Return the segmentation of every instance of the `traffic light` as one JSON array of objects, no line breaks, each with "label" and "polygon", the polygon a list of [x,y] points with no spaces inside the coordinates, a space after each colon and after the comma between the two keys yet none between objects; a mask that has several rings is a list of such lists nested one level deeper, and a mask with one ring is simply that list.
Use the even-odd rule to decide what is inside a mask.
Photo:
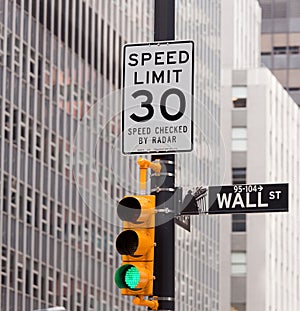
[{"label": "traffic light", "polygon": [[121,293],[124,295],[141,296],[152,296],[153,292],[153,273],[154,251],[155,241],[154,243],[155,221],[155,196],[151,195],[145,195],[141,196],[126,196],[118,203],[117,210],[118,217],[123,221],[123,230],[118,236],[116,240],[116,249],[122,256],[122,265],[117,270],[115,274],[115,282],[118,287],[122,289]]}]

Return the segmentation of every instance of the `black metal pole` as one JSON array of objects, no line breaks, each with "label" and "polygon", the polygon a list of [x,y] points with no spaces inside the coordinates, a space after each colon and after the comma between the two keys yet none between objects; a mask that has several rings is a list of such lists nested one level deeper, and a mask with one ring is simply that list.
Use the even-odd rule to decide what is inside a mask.
[{"label": "black metal pole", "polygon": [[[171,311],[175,310],[175,234],[174,211],[174,204],[172,199],[174,194],[175,184],[175,154],[163,155],[152,156],[152,162],[156,159],[160,159],[162,166],[161,177],[152,176],[151,183],[152,194],[156,194],[156,204],[158,209],[163,209],[168,208],[171,212],[170,214],[156,213],[156,222],[158,225],[155,230],[155,239],[156,245],[155,249],[154,272],[155,278],[153,296],[158,296],[159,308],[158,310]],[[175,39],[175,0],[155,0],[154,41],[166,41]]]}]

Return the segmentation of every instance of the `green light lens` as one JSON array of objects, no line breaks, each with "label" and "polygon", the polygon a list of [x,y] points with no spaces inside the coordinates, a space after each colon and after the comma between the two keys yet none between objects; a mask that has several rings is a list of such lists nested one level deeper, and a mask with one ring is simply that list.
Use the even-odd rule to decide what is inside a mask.
[{"label": "green light lens", "polygon": [[127,270],[125,276],[125,282],[128,287],[132,289],[136,288],[140,280],[140,274],[138,269],[134,266],[133,266]]}]

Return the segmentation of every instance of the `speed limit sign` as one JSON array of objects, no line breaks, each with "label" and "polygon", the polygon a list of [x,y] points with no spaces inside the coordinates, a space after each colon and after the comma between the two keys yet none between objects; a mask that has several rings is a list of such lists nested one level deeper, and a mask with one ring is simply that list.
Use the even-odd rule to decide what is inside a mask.
[{"label": "speed limit sign", "polygon": [[172,41],[170,42],[161,42],[125,45],[123,51],[123,86],[122,129],[122,153],[127,154],[188,152],[193,149],[193,107],[194,43],[190,41]]}]

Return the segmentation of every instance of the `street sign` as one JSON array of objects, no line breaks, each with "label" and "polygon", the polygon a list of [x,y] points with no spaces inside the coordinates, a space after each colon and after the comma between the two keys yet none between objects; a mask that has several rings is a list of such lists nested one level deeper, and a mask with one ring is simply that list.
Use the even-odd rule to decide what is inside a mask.
[{"label": "street sign", "polygon": [[170,153],[191,151],[193,147],[193,107],[194,43],[190,41],[171,41],[169,42],[160,42],[125,45],[123,51],[123,78],[122,133],[122,153],[127,154],[156,153]]},{"label": "street sign", "polygon": [[208,187],[208,201],[209,205],[208,210],[208,214],[222,214],[243,213],[276,212],[288,212],[288,183],[282,183],[280,184],[248,184],[224,186],[212,186]]}]

